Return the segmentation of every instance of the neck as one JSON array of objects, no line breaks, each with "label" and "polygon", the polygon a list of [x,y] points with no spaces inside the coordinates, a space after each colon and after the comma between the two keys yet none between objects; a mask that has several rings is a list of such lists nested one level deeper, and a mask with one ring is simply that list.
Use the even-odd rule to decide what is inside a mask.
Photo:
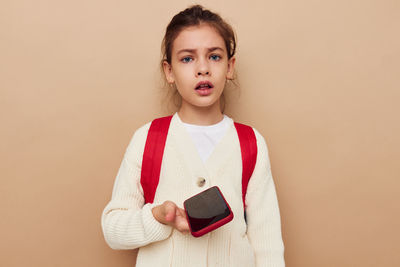
[{"label": "neck", "polygon": [[207,107],[201,107],[193,106],[186,104],[182,103],[182,105],[178,112],[179,117],[182,121],[182,122],[191,124],[207,126],[205,125],[212,125],[222,121],[223,115],[220,109],[218,100],[214,105]]}]

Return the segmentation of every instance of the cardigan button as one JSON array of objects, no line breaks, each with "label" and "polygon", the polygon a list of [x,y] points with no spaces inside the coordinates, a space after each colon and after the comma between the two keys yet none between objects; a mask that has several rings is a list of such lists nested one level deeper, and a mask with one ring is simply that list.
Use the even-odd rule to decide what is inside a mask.
[{"label": "cardigan button", "polygon": [[199,177],[197,181],[197,185],[200,187],[203,187],[206,181],[206,179],[202,177]]}]

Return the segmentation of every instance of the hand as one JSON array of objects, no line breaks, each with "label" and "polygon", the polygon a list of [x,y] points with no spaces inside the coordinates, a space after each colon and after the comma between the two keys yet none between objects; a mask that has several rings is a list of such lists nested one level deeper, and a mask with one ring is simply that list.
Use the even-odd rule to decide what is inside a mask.
[{"label": "hand", "polygon": [[163,204],[152,208],[152,212],[155,219],[159,222],[163,224],[169,225],[173,227],[179,231],[183,233],[188,233],[190,229],[186,218],[185,211],[177,206],[174,202],[170,201],[165,201]]}]

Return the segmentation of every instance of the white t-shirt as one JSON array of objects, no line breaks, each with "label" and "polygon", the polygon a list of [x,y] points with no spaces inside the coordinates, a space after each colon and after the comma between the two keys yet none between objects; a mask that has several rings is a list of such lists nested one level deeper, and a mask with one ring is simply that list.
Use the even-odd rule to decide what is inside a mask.
[{"label": "white t-shirt", "polygon": [[205,126],[185,123],[180,119],[178,114],[176,113],[178,120],[183,124],[190,135],[198,151],[201,158],[204,162],[206,161],[213,151],[217,143],[219,142],[226,132],[228,128],[230,118],[224,114],[223,119],[219,122],[215,124]]}]

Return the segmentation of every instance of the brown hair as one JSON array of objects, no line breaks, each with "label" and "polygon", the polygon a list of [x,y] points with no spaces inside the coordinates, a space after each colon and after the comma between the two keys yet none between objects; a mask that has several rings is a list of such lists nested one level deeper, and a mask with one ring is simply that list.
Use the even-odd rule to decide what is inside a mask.
[{"label": "brown hair", "polygon": [[[162,76],[164,77],[164,88],[167,82],[163,74],[163,62],[165,61],[171,64],[171,55],[173,43],[179,33],[187,27],[201,25],[199,24],[205,23],[215,28],[224,40],[227,52],[228,60],[232,58],[236,51],[236,39],[235,34],[231,26],[222,19],[219,15],[204,8],[200,5],[193,5],[175,15],[167,26],[165,35],[162,41],[161,51],[162,53],[162,58],[160,64]],[[167,84],[172,90],[172,96],[174,99],[174,104],[178,107],[181,103],[181,97],[176,89],[175,85],[171,85]],[[221,96],[221,110],[223,111],[225,107],[224,93]],[[232,81],[235,85],[234,81]]]}]

